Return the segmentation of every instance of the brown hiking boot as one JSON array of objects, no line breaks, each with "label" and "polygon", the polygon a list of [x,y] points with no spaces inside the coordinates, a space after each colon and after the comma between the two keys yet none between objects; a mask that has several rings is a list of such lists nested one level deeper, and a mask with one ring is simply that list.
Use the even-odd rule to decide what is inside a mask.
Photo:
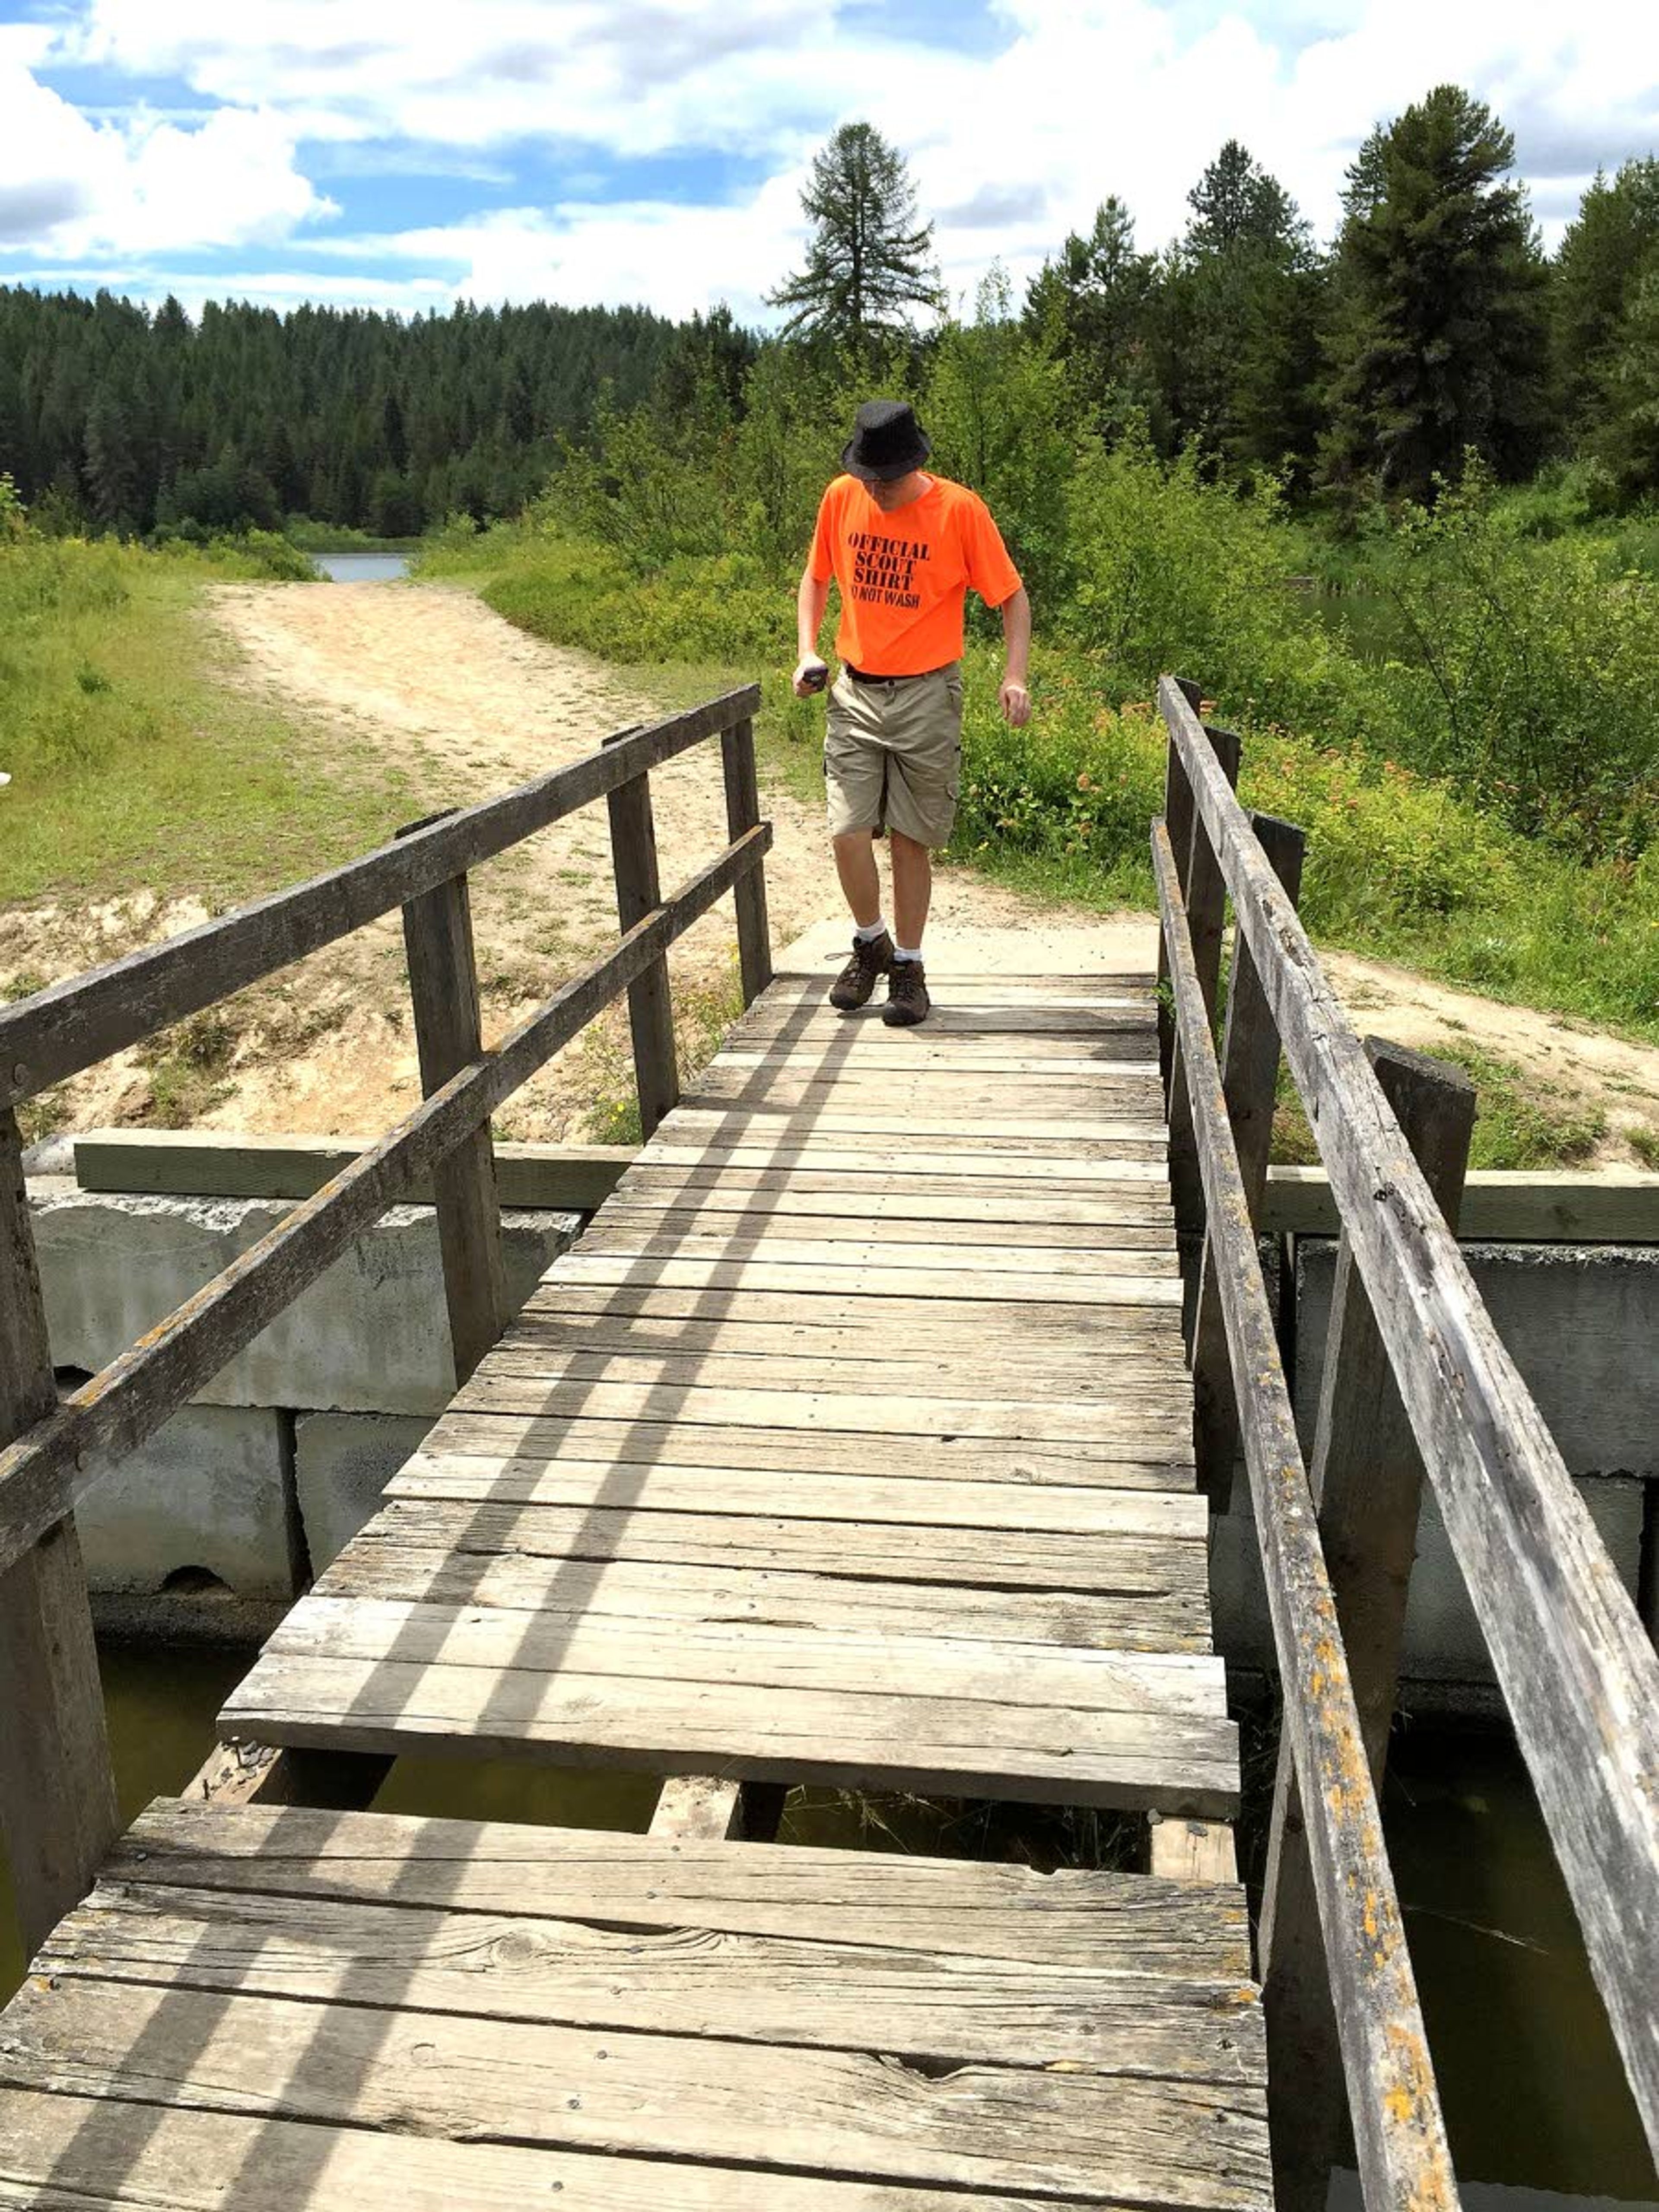
[{"label": "brown hiking boot", "polygon": [[894,948],[890,934],[884,929],[879,935],[869,941],[854,937],[852,957],[829,991],[829,1002],[841,1011],[853,1011],[863,1007],[872,997],[878,977],[892,969]]},{"label": "brown hiking boot", "polygon": [[924,963],[919,960],[895,960],[890,972],[888,1000],[881,1018],[888,1026],[914,1026],[926,1020],[932,1005],[926,986]]}]

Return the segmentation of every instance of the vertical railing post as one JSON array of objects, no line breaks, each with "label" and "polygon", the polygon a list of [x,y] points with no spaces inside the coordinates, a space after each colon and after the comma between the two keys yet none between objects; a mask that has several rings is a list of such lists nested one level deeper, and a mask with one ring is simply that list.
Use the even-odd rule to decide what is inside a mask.
[{"label": "vertical railing post", "polygon": [[[1320,1401],[1309,1475],[1367,1758],[1379,1790],[1395,1701],[1423,1478],[1422,1462],[1345,1231],[1338,1244]],[[1269,2118],[1279,2212],[1322,2212],[1340,2134],[1344,2083],[1309,1856],[1299,1781],[1287,1745],[1280,1741],[1259,1939],[1268,2044]],[[1475,1091],[1459,1071],[1388,1043],[1366,1040],[1377,1077],[1449,1226],[1456,1228],[1475,1110]]]},{"label": "vertical railing post", "polygon": [[[671,990],[665,955],[659,957],[629,989],[629,1018],[642,1135],[647,1140],[678,1101],[679,1091]],[[660,904],[660,884],[648,774],[643,771],[608,794],[613,869],[620,927],[625,933]],[[623,732],[605,742],[613,744],[631,732]]]},{"label": "vertical railing post", "polygon": [[[1173,731],[1168,734],[1164,818],[1184,896],[1186,871],[1189,864],[1194,809],[1194,796]],[[1175,1026],[1168,1002],[1170,971],[1167,948],[1160,931],[1158,966],[1158,988],[1160,1066],[1167,1104],[1170,1097],[1175,1058]],[[1176,678],[1176,684],[1196,715],[1202,697],[1200,687],[1188,679]]]},{"label": "vertical railing post", "polygon": [[[1192,808],[1190,791],[1187,799],[1191,816],[1183,887],[1195,965],[1207,1015],[1213,1028],[1226,898],[1226,883],[1201,817]],[[1176,1232],[1194,1236],[1203,1224],[1203,1198],[1192,1115],[1179,1051],[1173,1054],[1169,1087],[1170,1173]],[[1237,786],[1240,763],[1240,743],[1235,733],[1205,725],[1205,734],[1231,786]]]},{"label": "vertical railing post", "polygon": [[[0,1577],[0,1826],[3,1826],[25,1954],[33,1954],[62,1916],[83,1899],[117,1832],[118,1820],[86,1577],[72,1513],[68,1513]],[[20,1133],[15,1112],[0,1108],[0,1445],[10,1443],[56,1408],[56,1389],[27,1200]]]},{"label": "vertical railing post", "polygon": [[[432,1174],[456,1385],[466,1381],[503,1331],[509,1317],[496,1172],[490,1126],[487,1121],[457,1146]],[[423,1095],[429,1096],[483,1052],[481,1013],[467,879],[464,873],[436,885],[404,903],[403,919],[410,986]]]},{"label": "vertical railing post", "polygon": [[[773,975],[763,860],[733,888],[743,995],[747,1006],[770,984]],[[745,718],[722,732],[721,743],[729,839],[734,842],[760,821],[753,720]]]},{"label": "vertical railing post", "polygon": [[[1253,957],[1241,931],[1235,933],[1221,1060],[1224,1089],[1251,1224],[1259,1218],[1267,1180],[1280,1050],[1278,1029]],[[1226,1510],[1239,1441],[1239,1417],[1208,1229],[1200,1256],[1191,1357],[1194,1397],[1194,1443],[1199,1481],[1215,1513]],[[1251,817],[1253,831],[1293,905],[1298,902],[1305,846],[1305,834],[1296,826],[1259,813]]]}]

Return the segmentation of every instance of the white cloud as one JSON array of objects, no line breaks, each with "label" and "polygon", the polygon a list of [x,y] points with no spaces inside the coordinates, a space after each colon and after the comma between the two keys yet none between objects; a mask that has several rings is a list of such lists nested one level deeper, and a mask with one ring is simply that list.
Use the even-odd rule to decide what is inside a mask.
[{"label": "white cloud", "polygon": [[[133,257],[289,240],[329,206],[304,173],[349,174],[514,174],[533,191],[529,160],[606,158],[747,153],[767,163],[769,180],[752,194],[697,206],[637,197],[602,204],[603,164],[559,204],[479,214],[448,225],[296,245],[275,285],[411,307],[441,297],[644,301],[676,314],[723,297],[750,318],[799,253],[799,188],[809,155],[838,121],[866,115],[910,157],[950,290],[968,298],[994,256],[1020,281],[1112,191],[1134,210],[1143,246],[1158,246],[1182,228],[1189,187],[1226,137],[1237,135],[1282,179],[1322,234],[1334,227],[1344,172],[1369,128],[1441,80],[1461,82],[1498,108],[1539,180],[1538,212],[1554,237],[1575,204],[1570,179],[1659,145],[1659,10],[1614,0],[995,0],[1005,50],[988,58],[893,37],[873,7],[781,0],[509,0],[426,11],[395,0],[88,0],[55,31],[0,36],[0,109],[11,126],[0,160],[0,236],[29,240],[33,258]],[[196,130],[141,113],[99,128],[27,74],[53,52],[124,78],[180,82],[212,112]]]},{"label": "white cloud", "polygon": [[11,48],[0,44],[0,109],[8,125],[0,145],[0,245],[57,260],[228,246],[282,239],[307,219],[332,210],[295,166],[294,137],[281,118],[265,112],[226,107],[188,130],[140,109],[119,122],[96,123],[38,80]]}]

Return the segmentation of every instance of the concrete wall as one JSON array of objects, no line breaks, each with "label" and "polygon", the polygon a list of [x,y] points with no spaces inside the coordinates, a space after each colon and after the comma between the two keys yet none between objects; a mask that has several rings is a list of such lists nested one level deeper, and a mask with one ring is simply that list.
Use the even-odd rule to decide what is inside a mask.
[{"label": "concrete wall", "polygon": [[[394,1207],[185,1407],[92,1492],[76,1516],[94,1591],[150,1596],[202,1570],[240,1600],[287,1600],[329,1561],[371,1512],[387,1478],[414,1449],[454,1389],[435,1221],[430,1207]],[[66,1382],[103,1367],[274,1226],[289,1209],[289,1200],[123,1195],[86,1191],[67,1176],[32,1180],[31,1208],[54,1358]],[[575,1213],[515,1212],[502,1216],[509,1296],[514,1311],[580,1226]]]},{"label": "concrete wall", "polygon": [[[1655,1560],[1644,1568],[1644,1548],[1654,1544],[1659,1473],[1659,1247],[1472,1244],[1463,1248],[1472,1274],[1507,1348],[1536,1399],[1626,1587],[1652,1606]],[[1431,1497],[1425,1504],[1408,1608],[1403,1671],[1418,1685],[1489,1684],[1492,1676],[1482,1638],[1437,1508]],[[1217,1524],[1211,1570],[1218,1647],[1236,1663],[1267,1669],[1272,1649],[1247,1481],[1240,1468],[1229,1513]],[[1304,1450],[1312,1445],[1330,1309],[1335,1248],[1329,1240],[1298,1238],[1296,1244],[1295,1403]]]}]

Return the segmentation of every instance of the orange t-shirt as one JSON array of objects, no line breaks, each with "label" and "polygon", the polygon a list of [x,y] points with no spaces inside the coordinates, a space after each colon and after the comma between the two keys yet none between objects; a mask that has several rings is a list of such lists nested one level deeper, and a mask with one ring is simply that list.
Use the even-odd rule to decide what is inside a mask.
[{"label": "orange t-shirt", "polygon": [[872,676],[905,676],[924,673],[957,660],[963,655],[964,592],[971,587],[991,606],[1001,605],[1022,582],[985,502],[970,489],[933,477],[921,496],[892,514],[884,514],[860,479],[844,474],[830,483],[821,503],[808,565],[816,581],[838,583],[842,609],[835,649],[843,660]]}]

